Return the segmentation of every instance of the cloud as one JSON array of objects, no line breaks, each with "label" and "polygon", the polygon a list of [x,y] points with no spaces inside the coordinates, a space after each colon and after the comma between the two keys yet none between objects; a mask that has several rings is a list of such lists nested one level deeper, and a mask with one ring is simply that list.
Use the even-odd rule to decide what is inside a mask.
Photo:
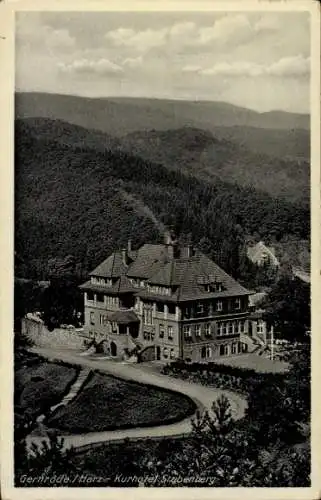
[{"label": "cloud", "polygon": [[265,15],[261,15],[260,19],[255,23],[254,28],[256,32],[261,32],[265,31],[269,32],[278,31],[281,27],[282,29],[282,22],[280,16],[274,15],[270,15],[266,13],[263,14]]},{"label": "cloud", "polygon": [[197,28],[196,29],[196,24],[193,22],[182,22],[184,23],[179,23],[175,24],[168,29],[168,32],[170,37],[183,36],[189,35],[196,32]]},{"label": "cloud", "polygon": [[[310,68],[310,58],[305,58],[301,55],[297,56],[283,58],[278,61],[267,66],[251,62],[243,61],[237,61],[232,63],[220,62],[211,67],[203,69],[200,72],[199,68],[194,68],[194,70],[205,76],[210,76],[243,77],[259,77],[264,76],[287,77],[301,77],[309,74]],[[189,68],[189,71],[193,71],[193,68]]]},{"label": "cloud", "polygon": [[121,27],[116,30],[111,31],[106,34],[105,38],[116,46],[121,47],[121,46],[134,48],[142,52],[147,51],[155,47],[163,46],[166,42],[166,36],[168,32],[167,28],[156,30],[148,29],[141,31],[136,32],[132,29],[126,28]]},{"label": "cloud", "polygon": [[204,69],[201,72],[202,75],[210,75],[233,76],[260,76],[264,74],[264,66],[253,63],[244,61],[242,62],[226,63],[224,62],[215,64],[213,67]]},{"label": "cloud", "polygon": [[201,45],[205,45],[217,41],[224,43],[229,40],[232,40],[236,43],[249,38],[249,36],[253,36],[253,29],[247,16],[242,14],[232,15],[229,14],[219,19],[210,27],[200,28],[196,42]]},{"label": "cloud", "polygon": [[48,49],[69,48],[74,48],[76,39],[70,35],[68,29],[55,29],[47,25],[41,24],[38,16],[33,15],[24,19],[17,14],[16,31],[16,39],[18,48],[29,46],[44,50]]},{"label": "cloud", "polygon": [[143,62],[143,60],[142,56],[139,56],[135,58],[127,58],[123,60],[122,65],[124,67],[128,67],[132,69],[134,69],[142,66]]},{"label": "cloud", "polygon": [[122,68],[116,64],[112,62],[107,59],[103,59],[95,60],[82,59],[76,60],[69,64],[65,63],[59,63],[58,66],[59,70],[65,73],[93,73],[99,75],[108,75],[119,74],[123,72]]},{"label": "cloud", "polygon": [[183,72],[192,73],[197,73],[202,71],[202,68],[200,66],[194,65],[186,65],[188,66],[184,66],[182,69]]},{"label": "cloud", "polygon": [[180,22],[157,29],[151,29],[135,30],[131,28],[120,27],[105,34],[105,39],[109,41],[114,47],[123,47],[135,49],[141,52],[146,52],[152,49],[166,46],[174,51],[182,48],[205,47],[217,44],[221,46],[225,44],[232,44],[237,45],[248,41],[258,35],[258,32],[267,31],[278,29],[277,20],[272,17],[266,19],[263,15],[256,22],[254,18],[245,14],[233,14],[229,13],[215,20],[213,24],[208,26],[198,25],[194,22],[190,21]]},{"label": "cloud", "polygon": [[297,77],[308,75],[310,72],[310,58],[308,57],[305,58],[301,55],[291,57],[285,57],[281,59],[277,62],[273,64],[269,67],[269,74],[274,76],[278,76]]}]

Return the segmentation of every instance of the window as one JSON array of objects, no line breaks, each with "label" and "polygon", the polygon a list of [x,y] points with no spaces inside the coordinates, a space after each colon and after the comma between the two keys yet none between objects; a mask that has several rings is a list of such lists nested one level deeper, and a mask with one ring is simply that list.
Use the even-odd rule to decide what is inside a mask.
[{"label": "window", "polygon": [[201,350],[201,358],[208,358],[212,357],[212,351],[211,347],[207,346],[203,346]]},{"label": "window", "polygon": [[234,306],[235,304],[235,309],[239,310],[240,308],[241,310],[241,300],[240,298],[236,298],[235,301]]},{"label": "window", "polygon": [[87,300],[94,301],[94,293],[90,291],[88,291],[87,294]]},{"label": "window", "polygon": [[202,302],[198,302],[197,305],[197,314],[202,314],[204,311],[204,306]]},{"label": "window", "polygon": [[237,344],[235,343],[233,343],[231,347],[232,354],[237,354]]},{"label": "window", "polygon": [[186,318],[190,318],[192,316],[191,312],[191,308],[189,307],[185,307],[183,310],[183,317]]},{"label": "window", "polygon": [[198,337],[202,336],[201,335],[201,325],[195,325],[195,335]]},{"label": "window", "polygon": [[104,300],[104,295],[100,293],[97,293],[96,295],[96,299],[98,302],[102,302],[103,304]]},{"label": "window", "polygon": [[116,332],[117,334],[117,323],[116,322],[112,322],[112,332],[115,333]]},{"label": "window", "polygon": [[168,314],[175,314],[175,305],[173,304],[168,304]]},{"label": "window", "polygon": [[164,312],[164,304],[162,303],[156,303],[156,306],[157,312]]},{"label": "window", "polygon": [[168,339],[171,340],[173,339],[173,328],[172,326],[168,326]]},{"label": "window", "polygon": [[211,325],[212,324],[208,323],[206,324],[205,325],[205,335],[207,336],[211,336]]},{"label": "window", "polygon": [[243,321],[239,321],[239,326],[238,324],[239,328],[239,333],[243,333],[245,330],[245,322]]},{"label": "window", "polygon": [[224,347],[224,353],[225,355],[229,355],[229,346],[227,343]]},{"label": "window", "polygon": [[153,324],[153,315],[152,306],[150,305],[146,305],[145,303],[143,310],[143,320],[144,324],[151,325]]},{"label": "window", "polygon": [[264,324],[263,320],[258,320],[257,325],[257,333],[262,334],[264,333]]},{"label": "window", "polygon": [[183,328],[183,330],[184,338],[187,339],[191,338],[192,334],[191,333],[191,329],[190,325],[185,325]]},{"label": "window", "polygon": [[218,334],[219,336],[223,336],[227,334],[227,323],[223,322],[218,324]]},{"label": "window", "polygon": [[233,334],[234,332],[234,327],[233,322],[228,322],[228,334]]},{"label": "window", "polygon": [[92,312],[94,311],[90,312],[90,324],[93,325],[95,324],[94,317],[94,312]]},{"label": "window", "polygon": [[164,325],[159,325],[159,336],[160,338],[164,338]]},{"label": "window", "polygon": [[165,348],[163,350],[163,356],[164,358],[168,358],[168,350],[169,349]]},{"label": "window", "polygon": [[220,299],[218,302],[217,300],[216,306],[216,310],[218,311],[222,311],[223,309],[223,303]]}]

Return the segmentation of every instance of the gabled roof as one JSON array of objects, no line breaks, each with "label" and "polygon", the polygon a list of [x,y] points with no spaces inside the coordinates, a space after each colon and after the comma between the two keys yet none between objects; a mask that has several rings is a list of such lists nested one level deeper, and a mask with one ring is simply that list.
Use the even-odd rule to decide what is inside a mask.
[{"label": "gabled roof", "polygon": [[277,258],[274,253],[274,249],[265,245],[261,240],[260,242],[253,246],[249,246],[247,250],[247,255],[250,260],[255,263],[260,261],[265,253],[266,254],[267,254],[274,265],[278,266],[279,262]]},{"label": "gabled roof", "polygon": [[261,303],[265,298],[266,298],[267,294],[266,292],[256,292],[258,293],[253,293],[250,297],[249,301],[249,305],[250,307],[254,307]]},{"label": "gabled roof", "polygon": [[[253,293],[243,287],[210,259],[197,250],[190,258],[184,248],[180,256],[170,260],[166,245],[144,244],[136,253],[136,259],[128,266],[124,265],[121,252],[115,252],[94,270],[90,275],[111,278],[118,278],[114,284],[108,288],[108,293],[134,293],[139,296],[152,299],[176,302],[219,297],[249,295]],[[145,279],[150,285],[171,287],[173,292],[170,296],[157,295],[145,288],[137,290],[130,281],[130,277],[134,278]],[[222,291],[207,291],[203,283],[208,282],[209,277],[222,285]],[[107,292],[106,286],[93,284],[87,282],[80,288]]]},{"label": "gabled roof", "polygon": [[124,324],[135,323],[139,322],[139,319],[136,314],[132,311],[116,311],[108,315],[108,320],[112,322],[115,322],[119,324]]},{"label": "gabled roof", "polygon": [[130,280],[127,276],[123,275],[122,274],[113,287],[113,289],[119,293],[127,293],[136,291],[137,289],[133,287],[133,286]]},{"label": "gabled roof", "polygon": [[136,258],[129,268],[127,272],[127,276],[132,277],[146,279],[148,278],[161,267],[162,263],[166,261],[167,257],[167,253],[166,246],[162,245],[144,244],[137,252]]},{"label": "gabled roof", "polygon": [[112,254],[100,264],[92,271],[90,273],[91,276],[96,276],[110,278],[115,277],[119,277],[126,273],[128,266],[125,265],[122,258],[122,251],[117,251]]},{"label": "gabled roof", "polygon": [[[175,298],[180,301],[192,300],[198,298],[203,298],[220,297],[234,295],[249,295],[253,293],[243,287],[239,283],[226,273],[216,264],[201,252],[197,252],[193,257],[178,259],[174,259],[162,265],[161,268],[147,281],[152,285],[161,285],[171,287],[177,287],[176,292],[172,295],[172,299]],[[205,280],[211,275],[216,281],[222,284],[223,288],[222,292],[207,292],[200,282],[202,278]],[[147,295],[149,291],[144,291],[143,294],[139,293],[139,295]]]}]

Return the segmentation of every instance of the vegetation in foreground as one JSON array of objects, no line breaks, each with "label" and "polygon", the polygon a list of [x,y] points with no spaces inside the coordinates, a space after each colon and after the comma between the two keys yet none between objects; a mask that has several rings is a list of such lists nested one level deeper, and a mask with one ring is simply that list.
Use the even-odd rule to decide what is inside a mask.
[{"label": "vegetation in foreground", "polygon": [[17,486],[33,486],[24,482],[25,474],[36,475],[51,479],[51,483],[42,486],[67,486],[59,480],[63,475],[74,481],[72,486],[82,486],[81,475],[87,475],[93,479],[87,486],[203,486],[222,487],[233,486],[256,487],[308,487],[310,483],[310,438],[309,433],[310,411],[310,352],[308,346],[302,348],[291,361],[292,368],[283,379],[273,376],[270,380],[258,381],[252,388],[248,385],[248,412],[242,421],[233,421],[228,400],[223,396],[213,403],[214,417],[206,413],[200,414],[191,421],[192,431],[189,437],[180,439],[146,440],[137,442],[125,440],[120,443],[107,443],[96,448],[80,452],[73,450],[63,451],[63,441],[54,433],[50,433],[50,443],[26,452],[25,437],[29,434],[33,424],[31,420],[15,421],[15,481]]},{"label": "vegetation in foreground", "polygon": [[80,433],[109,430],[124,428],[159,425],[177,421],[193,414],[196,410],[196,406],[193,401],[183,395],[157,388],[115,378],[111,376],[95,372],[90,380],[84,387],[73,401],[65,407],[59,409],[45,422],[52,428],[71,433]]},{"label": "vegetation in foreground", "polygon": [[60,363],[49,362],[26,352],[21,356],[20,360],[16,360],[14,380],[14,384],[15,388],[14,393],[15,413],[18,418],[27,412],[30,418],[34,418],[39,415],[48,411],[50,407],[59,402],[68,391],[70,387],[77,377],[80,368]]}]

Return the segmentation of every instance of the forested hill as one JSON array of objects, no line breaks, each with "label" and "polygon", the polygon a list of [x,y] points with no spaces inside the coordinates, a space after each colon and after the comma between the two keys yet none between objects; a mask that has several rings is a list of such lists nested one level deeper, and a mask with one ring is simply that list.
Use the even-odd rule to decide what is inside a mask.
[{"label": "forested hill", "polygon": [[307,210],[290,203],[285,203],[262,192],[218,180],[210,184],[178,171],[172,171],[163,166],[120,151],[106,149],[100,151],[91,144],[91,148],[84,145],[82,140],[68,141],[54,133],[41,136],[36,124],[17,120],[15,133],[16,155],[15,197],[16,249],[22,263],[18,272],[29,277],[38,276],[50,257],[63,257],[71,253],[81,265],[84,271],[88,271],[102,260],[115,248],[125,245],[129,237],[135,246],[147,241],[156,242],[162,238],[162,223],[176,226],[182,238],[194,242],[210,255],[224,268],[236,276],[240,273],[240,249],[244,240],[244,235],[256,232],[263,238],[280,238],[285,234],[292,234],[302,238],[309,238],[309,216]]},{"label": "forested hill", "polygon": [[192,127],[183,127],[179,129],[160,131],[137,131],[121,138],[117,138],[94,129],[88,129],[60,120],[53,120],[37,117],[22,120],[36,136],[48,141],[55,140],[64,145],[89,148],[102,152],[107,149],[115,152],[120,151],[141,157],[152,162],[160,163],[170,169],[178,170],[184,173],[190,174],[206,182],[216,183],[218,179],[245,187],[252,186],[256,189],[264,191],[275,197],[308,207],[310,198],[309,181],[310,170],[309,161],[296,158],[280,158],[252,151],[241,143],[225,139],[218,134]]},{"label": "forested hill", "polygon": [[[233,140],[228,140],[221,136],[219,132],[215,134],[202,130],[190,127],[184,127],[179,129],[164,131],[138,131],[122,138],[121,144],[124,149],[149,161],[157,161],[170,168],[175,168],[192,174],[209,182],[216,182],[218,178],[224,181],[232,182],[244,187],[251,186],[284,200],[308,206],[310,195],[310,165],[308,160],[291,157],[283,158],[256,151],[252,151],[246,146]],[[233,132],[230,137],[235,137]]]}]

